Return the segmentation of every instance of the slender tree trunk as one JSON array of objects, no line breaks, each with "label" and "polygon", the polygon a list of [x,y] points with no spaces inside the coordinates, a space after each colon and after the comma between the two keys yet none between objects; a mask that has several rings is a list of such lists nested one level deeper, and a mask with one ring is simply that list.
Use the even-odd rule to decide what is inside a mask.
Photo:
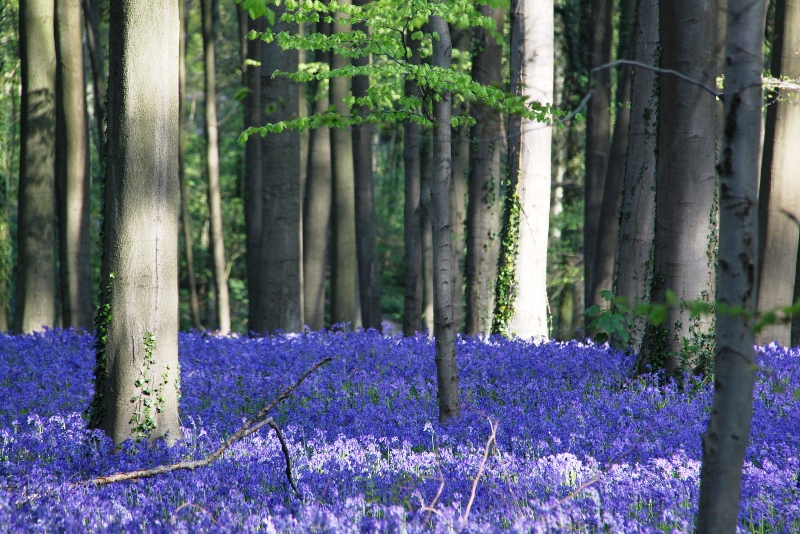
[{"label": "slender tree trunk", "polygon": [[[798,220],[800,216],[800,153],[795,145],[800,137],[800,105],[794,96],[779,93],[777,101],[767,107],[766,126],[759,195],[759,244],[760,248],[758,310],[764,312],[777,308],[790,306],[793,301],[799,235]],[[800,78],[800,4],[789,0],[778,0],[776,6],[776,36],[773,44],[772,74],[776,77]],[[784,346],[791,346],[791,322],[767,326],[756,337],[758,345],[776,341]]]},{"label": "slender tree trunk", "polygon": [[[498,284],[495,324],[493,330],[525,338],[548,337],[546,274],[551,182],[551,129],[525,119],[515,118],[509,121],[509,173],[511,180],[504,233],[504,249],[500,256],[505,260],[501,274],[507,284]],[[554,41],[553,3],[528,0],[516,0],[512,2],[511,35],[511,88],[514,93],[542,103],[553,103]],[[507,268],[513,264],[513,272]]]},{"label": "slender tree trunk", "polygon": [[429,335],[433,335],[434,327],[434,281],[433,276],[434,262],[433,257],[432,212],[432,187],[434,167],[433,154],[433,139],[430,130],[424,128],[420,146],[420,188],[421,220],[422,261],[423,296],[422,303],[422,325]]},{"label": "slender tree trunk", "polygon": [[55,111],[56,57],[54,33],[55,6],[53,0],[23,0],[20,4],[20,45],[22,85],[20,171],[18,197],[18,255],[14,331],[26,333],[55,325],[56,267],[55,253],[57,249],[55,221],[56,211],[54,176],[55,172],[55,136],[56,116]]},{"label": "slender tree trunk", "polygon": [[[335,128],[331,131],[333,175],[333,237],[331,278],[331,318],[333,323],[353,323],[355,316],[356,274],[355,195],[352,136],[349,128],[343,129]],[[330,80],[330,103],[341,115],[349,115],[350,111],[344,100],[350,96],[349,78],[337,77]],[[349,17],[340,12],[334,17],[333,34],[349,32],[351,28]],[[334,53],[331,59],[333,69],[350,66],[350,59],[342,55]],[[350,5],[350,0],[344,0],[340,5]]]},{"label": "slender tree trunk", "polygon": [[[471,335],[490,334],[499,249],[501,162],[501,151],[503,147],[502,123],[500,114],[482,102],[474,102],[471,109],[475,124],[471,129],[470,138],[473,144],[470,154],[469,170],[466,257],[466,319],[465,332]],[[472,78],[479,83],[501,87],[503,82],[502,61],[503,52],[502,45],[483,28],[477,28],[474,33],[474,53],[472,67]],[[501,7],[480,6],[482,14],[495,20],[498,32],[503,33],[505,13]]]},{"label": "slender tree trunk", "polygon": [[[729,0],[725,63],[725,138],[720,163],[720,225],[718,303],[743,307],[744,313],[756,311],[758,284],[756,277],[757,251],[757,203],[762,105],[761,73],[763,66],[763,42],[766,2],[753,2],[746,0]],[[703,438],[703,456],[697,525],[699,533],[734,533],[737,529],[744,457],[748,445],[753,407],[753,389],[756,376],[754,321],[748,315],[719,313],[716,322],[716,345],[714,375],[714,396],[707,430]]]},{"label": "slender tree trunk", "polygon": [[[300,139],[298,130],[290,129],[277,134],[270,134],[262,140],[262,161],[271,163],[263,166],[261,262],[261,303],[263,326],[259,333],[281,329],[285,332],[300,332],[304,325],[303,308],[302,206],[300,175]],[[298,65],[298,53],[292,50],[281,51],[277,43],[263,43],[261,76],[262,98],[262,110],[268,110],[262,119],[264,123],[291,119],[299,115],[298,85],[284,77],[272,77],[274,71],[295,72]],[[278,20],[286,8],[277,6],[274,31],[294,30],[295,26]],[[267,231],[277,227],[282,231]]]},{"label": "slender tree trunk", "polygon": [[[660,75],[659,80],[658,159],[657,163],[653,298],[654,302],[665,302],[667,289],[673,291],[678,300],[714,300],[716,249],[716,139],[714,134],[716,122],[716,102],[711,94],[674,76]],[[677,70],[711,88],[715,86],[716,54],[697,55],[696,50],[714,50],[717,44],[716,29],[717,4],[713,2],[701,3],[681,0],[674,2],[663,2],[659,5],[661,68]],[[708,363],[711,342],[709,317],[692,318],[684,306],[670,306],[663,325],[649,329],[644,345],[645,358],[657,365],[663,361],[668,374],[673,374],[684,368],[702,371]],[[693,347],[684,353],[687,346]]]},{"label": "slender tree trunk", "polygon": [[206,158],[208,178],[208,200],[210,223],[211,262],[216,292],[216,308],[217,314],[213,326],[218,327],[221,333],[228,334],[231,328],[229,295],[226,272],[226,265],[222,219],[219,167],[219,149],[216,104],[216,32],[214,27],[216,17],[214,0],[201,0],[204,59],[205,89],[205,114]]},{"label": "slender tree trunk", "polygon": [[[608,161],[611,134],[610,125],[611,77],[609,69],[604,69],[591,75],[592,96],[587,105],[585,175],[584,240],[584,275],[585,291],[584,300],[587,307],[593,303],[595,298],[592,292],[594,281],[595,252],[597,248],[598,229],[601,216],[614,216],[607,213],[601,215],[601,208]],[[612,22],[613,0],[591,0],[591,34],[589,67],[592,69],[610,62],[612,43]]]},{"label": "slender tree trunk", "polygon": [[[317,128],[310,131],[308,170],[303,213],[304,304],[306,324],[313,330],[321,330],[325,325],[325,287],[328,233],[332,204],[332,176],[330,128]],[[327,111],[329,107],[329,93],[322,83],[310,83],[314,105],[314,113],[320,113]],[[315,60],[319,63],[329,63],[331,54],[327,51],[317,51]],[[321,20],[317,25],[317,31],[325,35],[330,34],[330,25]]]},{"label": "slender tree trunk", "polygon": [[90,257],[90,179],[88,161],[89,150],[84,75],[81,12],[80,0],[57,0],[56,13],[57,77],[57,102],[56,189],[58,193],[59,219],[59,239],[62,321],[63,326],[88,331],[92,329],[94,308],[92,300],[92,275]]},{"label": "slender tree trunk", "polygon": [[[614,291],[616,295],[626,298],[629,304],[648,301],[652,282],[652,261],[654,228],[657,121],[658,110],[656,76],[652,70],[636,69],[632,77],[631,107],[627,157],[620,214],[619,240]],[[635,31],[634,60],[654,66],[658,63],[658,0],[638,0],[637,19]],[[630,343],[636,352],[640,350],[645,324],[644,317],[636,320]]]},{"label": "slender tree trunk", "polygon": [[94,107],[94,116],[96,128],[96,137],[95,141],[102,168],[105,163],[106,147],[105,149],[106,140],[105,121],[106,117],[105,104],[105,83],[104,60],[100,44],[102,40],[100,33],[100,0],[82,0],[86,32],[86,40],[91,69]]},{"label": "slender tree trunk", "polygon": [[[405,282],[403,332],[405,336],[411,336],[420,329],[422,317],[423,288],[421,226],[421,206],[420,187],[421,179],[420,140],[421,130],[419,125],[407,119],[403,126],[404,137],[403,142],[404,177],[404,276]],[[408,61],[417,66],[420,62],[419,41],[411,40],[406,43],[412,54]],[[404,91],[407,96],[419,95],[419,90],[415,80],[406,77]]]},{"label": "slender tree trunk", "polygon": [[[631,116],[630,106],[631,98],[631,67],[620,67],[615,102],[616,117],[614,123],[601,206],[596,235],[596,246],[591,278],[592,283],[591,294],[593,298],[592,304],[598,304],[602,306],[606,304],[599,296],[600,291],[612,289],[614,277],[615,260],[619,238],[619,216],[628,146],[628,139]],[[635,19],[636,0],[622,0],[620,10],[618,59],[631,59],[633,46],[632,40],[634,36],[632,29]]]},{"label": "slender tree trunk", "polygon": [[171,0],[114,0],[110,13],[110,38],[108,179],[105,192],[103,277],[104,295],[97,322],[97,367],[95,371],[95,394],[92,404],[90,426],[104,430],[117,445],[127,439],[147,436],[151,439],[164,437],[170,444],[182,437],[178,409],[178,242],[179,190],[178,177],[179,17],[177,3]]},{"label": "slender tree trunk", "polygon": [[[434,316],[434,334],[436,349],[437,383],[437,393],[439,405],[439,419],[442,423],[460,415],[460,402],[458,386],[458,374],[455,356],[455,330],[452,300],[452,277],[453,261],[451,245],[451,218],[449,202],[451,174],[451,112],[452,100],[449,92],[439,94],[441,98],[433,103],[433,168],[431,195],[431,219],[433,246]],[[433,39],[432,67],[450,69],[452,49],[448,25],[440,16],[430,16],[429,23],[431,31],[438,33],[439,39]]]}]

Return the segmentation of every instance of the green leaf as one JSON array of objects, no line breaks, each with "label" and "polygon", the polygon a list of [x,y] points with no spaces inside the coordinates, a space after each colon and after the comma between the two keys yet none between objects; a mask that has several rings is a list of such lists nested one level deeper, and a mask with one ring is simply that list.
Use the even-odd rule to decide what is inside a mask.
[{"label": "green leaf", "polygon": [[667,306],[663,305],[654,305],[650,311],[648,315],[648,321],[652,324],[656,326],[660,325],[666,318],[667,314]]}]

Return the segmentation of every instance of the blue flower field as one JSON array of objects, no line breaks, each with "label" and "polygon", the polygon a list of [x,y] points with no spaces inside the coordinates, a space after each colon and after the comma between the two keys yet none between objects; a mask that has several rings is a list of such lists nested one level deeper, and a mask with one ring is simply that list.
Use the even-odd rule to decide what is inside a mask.
[{"label": "blue flower field", "polygon": [[[437,420],[434,347],[428,337],[404,338],[374,332],[326,332],[252,339],[180,334],[182,442],[173,447],[126,442],[117,453],[104,435],[88,430],[82,415],[92,396],[93,338],[67,331],[50,331],[32,336],[0,335],[0,532],[212,532],[319,533],[691,532],[698,500],[701,442],[711,398],[711,385],[689,380],[681,388],[659,385],[658,376],[630,377],[635,357],[589,343],[532,343],[461,338],[457,347],[464,415],[443,427]],[[745,467],[740,525],[741,532],[800,532],[800,400],[800,351],[770,346],[761,351],[752,434]],[[267,427],[231,447],[221,459],[205,468],[101,486],[79,484],[101,475],[204,457],[306,370],[325,356],[333,361],[315,372],[273,414],[287,440],[299,497],[287,482],[284,458],[274,432]]]}]

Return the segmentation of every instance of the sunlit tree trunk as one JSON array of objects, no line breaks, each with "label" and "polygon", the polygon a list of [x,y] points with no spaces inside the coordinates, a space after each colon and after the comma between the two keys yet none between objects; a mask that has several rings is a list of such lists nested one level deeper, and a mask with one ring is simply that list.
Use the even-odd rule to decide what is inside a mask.
[{"label": "sunlit tree trunk", "polygon": [[55,118],[56,57],[54,31],[55,6],[53,0],[21,0],[19,13],[22,86],[20,167],[18,197],[18,208],[16,305],[14,317],[14,331],[29,332],[55,326],[56,254],[57,247],[55,222],[56,210],[54,177],[55,173]]},{"label": "sunlit tree trunk", "polygon": [[[350,128],[335,128],[331,130],[333,177],[333,204],[332,223],[333,235],[331,277],[331,319],[333,323],[353,323],[355,316],[356,279],[357,260],[355,226],[355,193],[352,137]],[[350,111],[344,100],[350,96],[350,80],[346,77],[337,77],[330,80],[330,104],[341,114],[347,116]],[[333,34],[350,32],[349,16],[339,13],[334,17]],[[331,59],[332,68],[343,68],[350,65],[350,59],[334,52]],[[343,0],[340,5],[350,5],[350,0]]]},{"label": "sunlit tree trunk", "polygon": [[210,251],[212,271],[216,293],[216,319],[213,326],[218,328],[223,335],[229,333],[231,328],[229,295],[226,272],[226,265],[222,219],[219,167],[219,148],[216,105],[216,32],[214,27],[216,18],[214,0],[201,0],[204,61],[206,157],[208,180],[208,197],[210,232]]},{"label": "sunlit tree trunk", "polygon": [[[723,147],[720,159],[720,231],[717,303],[743,308],[744,313],[756,311],[758,284],[756,277],[757,249],[757,204],[762,108],[761,76],[763,65],[763,41],[766,3],[746,0],[729,0],[724,64],[725,92],[725,125]],[[734,533],[737,529],[744,457],[748,445],[753,407],[753,389],[756,376],[754,321],[750,316],[743,314],[719,313],[716,320],[716,344],[714,374],[714,395],[707,430],[703,437],[703,455],[697,525],[699,534]]]},{"label": "sunlit tree trunk", "polygon": [[[800,104],[791,93],[778,91],[778,100],[767,107],[766,124],[759,196],[759,280],[758,309],[763,312],[790,305],[793,301],[799,235],[800,205],[800,152],[797,148],[797,142],[800,138]],[[800,79],[800,4],[790,0],[778,0],[776,4],[776,35],[772,50],[772,74],[777,78]],[[784,346],[791,346],[791,322],[767,326],[757,337],[757,344],[765,344],[776,341]]]},{"label": "sunlit tree trunk", "polygon": [[[298,130],[290,129],[279,133],[271,133],[262,140],[262,162],[270,162],[263,165],[261,264],[261,306],[263,323],[259,333],[280,329],[286,332],[300,332],[304,326],[303,311],[302,207],[300,175],[300,138]],[[281,51],[277,43],[263,43],[261,76],[263,123],[289,120],[298,116],[299,110],[297,84],[282,76],[272,77],[274,71],[295,72],[298,66],[298,55],[296,50]],[[273,31],[294,31],[296,26],[279,20],[285,8],[276,7],[276,24],[272,27]]]},{"label": "sunlit tree trunk", "polygon": [[[636,67],[632,77],[631,103],[627,158],[621,203],[619,236],[614,293],[626,299],[631,304],[648,301],[652,278],[652,260],[654,227],[657,120],[658,111],[656,77],[653,71]],[[638,0],[637,21],[635,30],[634,59],[648,65],[656,65],[658,48],[658,0]],[[631,345],[638,353],[645,327],[645,319],[639,318],[636,322],[631,338]]]},{"label": "sunlit tree trunk", "polygon": [[431,222],[432,218],[432,176],[434,171],[433,164],[433,140],[430,129],[425,128],[423,132],[420,144],[420,187],[421,219],[422,261],[423,294],[422,303],[422,326],[432,336],[434,329],[434,286],[433,271],[434,267],[433,252],[433,239]]},{"label": "sunlit tree trunk", "polygon": [[90,179],[88,161],[89,150],[84,73],[82,28],[80,0],[57,0],[56,7],[57,86],[56,149],[56,190],[58,195],[60,273],[62,325],[88,331],[92,329],[94,313],[90,255]]},{"label": "sunlit tree trunk", "polygon": [[170,0],[114,0],[110,13],[110,60],[108,114],[108,178],[105,191],[103,277],[104,297],[98,317],[97,362],[90,426],[104,430],[116,443],[146,435],[151,439],[164,437],[169,444],[182,437],[178,412],[178,242],[179,192],[178,178],[179,19],[177,2]]},{"label": "sunlit tree trunk", "polygon": [[[500,114],[482,102],[474,102],[470,111],[476,122],[471,129],[470,138],[473,144],[470,151],[466,243],[466,315],[465,334],[490,334],[499,248],[500,215],[501,151],[503,147],[502,123]],[[503,81],[502,64],[503,46],[484,29],[478,27],[474,33],[474,54],[472,66],[472,76],[476,82],[501,88]],[[481,6],[481,13],[495,20],[498,32],[502,34],[505,16],[504,10],[499,7]]]}]

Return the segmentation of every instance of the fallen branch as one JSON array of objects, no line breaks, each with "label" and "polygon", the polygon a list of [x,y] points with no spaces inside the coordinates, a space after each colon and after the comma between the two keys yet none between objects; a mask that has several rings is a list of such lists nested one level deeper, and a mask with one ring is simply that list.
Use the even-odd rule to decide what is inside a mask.
[{"label": "fallen branch", "polygon": [[293,384],[285,389],[270,403],[261,410],[233,434],[224,440],[222,445],[212,453],[200,460],[185,461],[151,468],[127,472],[115,473],[107,476],[103,476],[77,483],[75,485],[100,485],[129,480],[151,477],[179,470],[192,470],[209,465],[222,456],[223,453],[235,443],[252,434],[267,424],[276,431],[286,461],[286,474],[293,489],[297,493],[297,488],[291,476],[291,466],[288,448],[277,425],[271,417],[267,418],[267,414],[290,395],[310,374],[323,365],[331,361],[330,356],[318,362],[307,371]]}]

